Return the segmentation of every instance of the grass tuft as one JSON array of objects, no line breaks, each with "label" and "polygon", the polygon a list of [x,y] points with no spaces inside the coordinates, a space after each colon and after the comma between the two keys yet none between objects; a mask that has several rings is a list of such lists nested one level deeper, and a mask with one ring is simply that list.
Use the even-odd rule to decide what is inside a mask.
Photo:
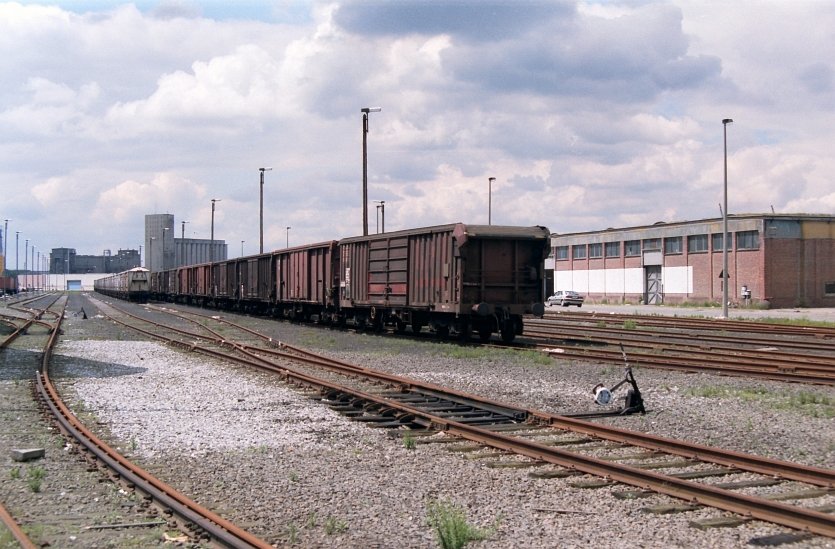
[{"label": "grass tuft", "polygon": [[329,535],[346,531],[348,528],[346,521],[332,516],[328,516],[326,520],[324,525],[326,534]]},{"label": "grass tuft", "polygon": [[46,470],[39,466],[29,469],[28,474],[28,485],[32,492],[36,493],[40,492],[41,487],[43,479],[46,475]]},{"label": "grass tuft", "polygon": [[747,388],[739,389],[716,386],[702,386],[691,388],[683,392],[685,395],[708,398],[728,398],[737,399],[749,402],[756,402],[772,409],[792,411],[806,416],[818,418],[835,418],[835,399],[829,396],[807,391],[796,393],[788,391],[772,391],[762,388]]},{"label": "grass tuft", "polygon": [[414,436],[410,433],[406,432],[403,436],[403,443],[405,449],[411,450],[415,450],[417,445]]},{"label": "grass tuft", "polygon": [[464,510],[452,503],[441,501],[430,501],[427,512],[429,525],[434,528],[439,542],[443,549],[460,549],[471,541],[484,540],[494,533],[495,528],[485,529],[479,528],[468,523]]}]

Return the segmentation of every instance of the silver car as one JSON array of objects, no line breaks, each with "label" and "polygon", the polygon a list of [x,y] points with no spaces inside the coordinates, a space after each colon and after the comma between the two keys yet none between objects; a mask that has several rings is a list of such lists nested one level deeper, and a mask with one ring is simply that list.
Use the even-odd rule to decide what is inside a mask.
[{"label": "silver car", "polygon": [[584,301],[584,296],[574,291],[569,290],[567,291],[558,291],[547,299],[547,303],[550,305],[559,305],[565,307],[572,305],[576,305],[577,307],[581,307]]}]

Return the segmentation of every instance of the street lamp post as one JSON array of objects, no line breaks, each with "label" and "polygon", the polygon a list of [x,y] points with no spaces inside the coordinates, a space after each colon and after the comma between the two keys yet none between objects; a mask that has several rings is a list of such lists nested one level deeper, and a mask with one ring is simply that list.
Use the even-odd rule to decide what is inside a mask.
[{"label": "street lamp post", "polygon": [[28,259],[29,239],[25,239],[25,243],[24,262],[24,272],[28,271]]},{"label": "street lamp post", "polygon": [[20,232],[16,230],[16,258],[15,271],[19,271],[19,236]]},{"label": "street lamp post", "polygon": [[363,236],[367,236],[368,232],[367,191],[367,135],[369,128],[369,113],[382,111],[380,107],[368,107],[360,109],[363,114],[363,139],[362,143],[363,149],[363,230]]},{"label": "street lamp post", "polygon": [[289,231],[291,228],[292,227],[288,226],[286,228],[286,248],[289,248]]},{"label": "street lamp post", "polygon": [[182,221],[181,238],[182,239],[184,240],[184,236],[185,226],[186,223],[189,223],[189,221]]},{"label": "street lamp post", "polygon": [[166,239],[167,231],[171,228],[163,227],[162,242],[162,260],[161,271],[164,271],[166,268]]},{"label": "street lamp post", "polygon": [[245,241],[243,240],[241,240],[241,252],[240,254],[242,258],[244,254],[244,245]]},{"label": "street lamp post", "polygon": [[211,233],[210,256],[210,263],[213,263],[214,259],[214,226],[215,206],[216,202],[222,201],[219,199],[214,199],[210,199],[212,204],[211,217]]},{"label": "street lamp post", "polygon": [[728,281],[729,277],[728,268],[728,196],[727,173],[727,125],[734,121],[728,118],[722,120],[723,126],[724,156],[724,182],[723,205],[723,236],[722,238],[723,252],[723,317],[728,319]]},{"label": "street lamp post", "polygon": [[492,224],[491,220],[492,214],[492,185],[496,178],[494,177],[489,177],[488,180],[488,225]]},{"label": "street lamp post", "polygon": [[265,171],[271,171],[273,167],[263,167],[259,168],[260,174],[260,209],[259,207],[260,217],[259,234],[260,240],[259,253],[263,254],[263,218],[264,220],[263,211],[263,199],[264,181],[264,177]]},{"label": "street lamp post", "polygon": [[[385,233],[385,200],[375,201],[377,200],[373,201],[377,204],[376,209],[377,217],[377,233]],[[382,223],[380,222],[380,218],[382,218]]]},{"label": "street lamp post", "polygon": [[4,268],[8,269],[8,260],[7,256],[8,242],[8,223],[11,219],[5,219],[4,239],[5,238],[3,251],[4,263]]},{"label": "street lamp post", "polygon": [[157,238],[155,237],[150,237],[149,242],[149,267],[148,267],[150,272],[153,272],[153,241]]}]

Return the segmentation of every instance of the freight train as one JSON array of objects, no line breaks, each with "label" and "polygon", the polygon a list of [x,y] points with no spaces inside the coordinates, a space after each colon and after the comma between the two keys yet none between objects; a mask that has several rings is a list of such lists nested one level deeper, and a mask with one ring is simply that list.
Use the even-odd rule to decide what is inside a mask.
[{"label": "freight train", "polygon": [[151,299],[337,325],[351,324],[377,330],[390,326],[402,332],[409,328],[418,334],[425,326],[443,337],[453,333],[466,340],[476,333],[485,342],[496,332],[507,343],[523,332],[523,314],[544,315],[544,259],[548,256],[550,234],[546,227],[517,227],[453,224],[342,239],[289,248],[257,255],[148,273],[147,287],[143,285],[136,269],[95,282],[96,291],[125,299]]},{"label": "freight train", "polygon": [[120,273],[111,275],[94,281],[94,290],[103,294],[131,301],[142,302],[147,302],[149,295],[149,273],[148,269],[138,267]]}]

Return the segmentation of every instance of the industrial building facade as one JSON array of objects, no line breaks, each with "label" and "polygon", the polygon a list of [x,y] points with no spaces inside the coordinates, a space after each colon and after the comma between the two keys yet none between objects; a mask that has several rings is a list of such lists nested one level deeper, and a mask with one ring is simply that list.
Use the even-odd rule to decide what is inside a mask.
[{"label": "industrial building facade", "polygon": [[[719,218],[686,222],[658,223],[654,225],[580,233],[552,235],[552,256],[546,265],[553,267],[554,290],[574,290],[585,294],[589,302],[662,304],[722,302],[723,220]],[[788,307],[835,307],[835,216],[803,214],[728,215],[728,300],[739,306]]]},{"label": "industrial building facade", "polygon": [[173,214],[147,214],[145,218],[145,267],[152,271],[156,271],[174,268],[181,266],[227,260],[227,244],[222,240],[200,239],[187,239],[183,237],[179,239],[175,238],[175,222]]},{"label": "industrial building facade", "polygon": [[53,248],[50,255],[49,272],[53,274],[72,273],[76,274],[95,273],[116,273],[128,270],[140,266],[140,251],[130,249],[124,250],[120,249],[115,256],[108,250],[104,250],[103,254],[99,256],[77,254],[74,248]]}]

